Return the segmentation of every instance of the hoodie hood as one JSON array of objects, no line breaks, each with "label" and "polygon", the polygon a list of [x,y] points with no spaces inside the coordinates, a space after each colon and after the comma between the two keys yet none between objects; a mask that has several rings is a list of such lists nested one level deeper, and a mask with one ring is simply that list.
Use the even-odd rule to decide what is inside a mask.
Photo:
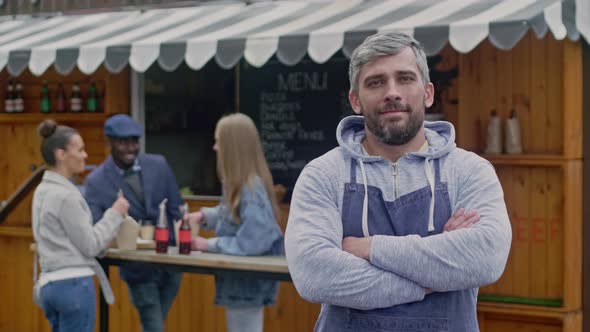
[{"label": "hoodie hood", "polygon": [[[365,122],[363,116],[349,116],[342,119],[337,128],[336,134],[338,143],[344,150],[348,154],[353,158],[365,162],[372,162],[384,160],[382,156],[369,156],[364,153],[361,143],[365,136]],[[425,121],[424,124],[426,138],[428,142],[428,150],[424,152],[416,152],[408,153],[407,156],[412,158],[437,159],[449,153],[452,149],[456,147],[455,140],[455,132],[453,127],[449,122],[441,121],[431,122]]]},{"label": "hoodie hood", "polygon": [[[425,134],[428,145],[428,150],[423,152],[414,152],[406,154],[406,158],[417,158],[424,159],[424,173],[427,179],[431,192],[431,200],[430,204],[428,230],[433,232],[434,228],[434,206],[435,184],[434,173],[430,161],[441,157],[449,153],[456,145],[454,141],[455,137],[454,128],[450,123],[442,121],[436,122],[424,122]],[[370,236],[368,228],[368,198],[367,177],[364,163],[384,161],[385,158],[378,156],[369,156],[364,153],[361,143],[365,136],[365,124],[364,117],[360,116],[350,116],[342,119],[337,128],[337,139],[339,144],[350,157],[358,160],[360,167],[365,196],[363,201],[362,222],[363,235]]]}]

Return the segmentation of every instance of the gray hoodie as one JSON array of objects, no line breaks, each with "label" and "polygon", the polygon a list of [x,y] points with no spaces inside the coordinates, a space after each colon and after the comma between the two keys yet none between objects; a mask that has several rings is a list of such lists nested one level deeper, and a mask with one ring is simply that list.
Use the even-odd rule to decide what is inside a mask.
[{"label": "gray hoodie", "polygon": [[[364,310],[388,307],[423,300],[427,288],[439,292],[473,289],[496,281],[504,270],[511,242],[511,230],[500,183],[491,164],[475,154],[456,147],[453,125],[446,122],[425,122],[425,133],[429,146],[426,152],[405,154],[394,165],[382,157],[364,155],[361,143],[364,137],[364,119],[360,116],[351,116],[342,120],[337,129],[337,138],[340,146],[309,163],[302,172],[295,186],[285,238],[287,260],[293,281],[299,293],[309,301]],[[439,159],[441,180],[447,183],[452,212],[464,208],[479,212],[481,219],[473,227],[424,237],[418,235],[392,236],[368,234],[368,229],[363,226],[364,235],[373,236],[370,252],[370,263],[342,250],[343,229],[342,224],[342,212],[344,184],[350,181],[351,158],[356,159],[361,167],[356,168],[358,182],[380,188],[385,201],[391,202],[406,194],[427,186],[434,187],[431,160]],[[431,203],[429,227],[432,228],[432,207]]]},{"label": "gray hoodie", "polygon": [[84,198],[76,186],[59,174],[49,170],[44,173],[42,181],[36,189],[33,197],[32,226],[42,272],[49,272],[69,267],[81,267],[86,266],[92,268],[99,279],[106,300],[110,303],[114,301],[108,281],[103,270],[94,258],[107,248],[116,235],[123,220],[123,216],[112,209],[107,210],[100,221],[93,225],[90,210]]}]

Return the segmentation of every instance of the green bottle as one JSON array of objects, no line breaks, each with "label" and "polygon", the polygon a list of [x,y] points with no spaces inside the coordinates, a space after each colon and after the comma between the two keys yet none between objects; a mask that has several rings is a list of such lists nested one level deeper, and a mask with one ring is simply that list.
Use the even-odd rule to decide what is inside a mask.
[{"label": "green bottle", "polygon": [[51,112],[51,101],[49,91],[49,89],[46,81],[44,81],[41,90],[41,112],[43,113],[47,113]]},{"label": "green bottle", "polygon": [[93,81],[90,86],[88,91],[87,104],[87,111],[90,112],[97,112],[98,110],[97,91],[95,82]]}]

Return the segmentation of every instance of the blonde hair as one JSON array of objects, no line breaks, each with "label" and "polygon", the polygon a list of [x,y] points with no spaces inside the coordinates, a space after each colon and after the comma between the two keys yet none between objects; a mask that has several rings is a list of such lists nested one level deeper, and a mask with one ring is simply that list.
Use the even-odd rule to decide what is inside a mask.
[{"label": "blonde hair", "polygon": [[258,131],[252,119],[241,113],[234,113],[223,117],[218,121],[215,132],[217,143],[217,169],[218,175],[222,182],[226,197],[226,202],[236,223],[241,223],[239,215],[241,192],[245,185],[253,186],[256,175],[261,178],[274,212],[275,219],[279,219],[279,209],[273,186],[272,176],[265,158]]}]

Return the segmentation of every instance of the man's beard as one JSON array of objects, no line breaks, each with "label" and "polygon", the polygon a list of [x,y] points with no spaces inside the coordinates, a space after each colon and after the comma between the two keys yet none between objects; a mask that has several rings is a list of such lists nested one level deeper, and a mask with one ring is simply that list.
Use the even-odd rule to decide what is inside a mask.
[{"label": "man's beard", "polygon": [[[362,113],[364,116],[366,125],[369,131],[383,143],[389,145],[402,145],[406,144],[414,138],[422,127],[424,120],[424,116],[422,112],[415,111],[410,105],[405,105],[395,102],[390,104],[389,104],[382,110],[378,110],[375,112],[365,112],[364,108],[362,108]],[[392,122],[388,126],[388,121],[380,121],[379,117],[379,113],[388,109],[392,109],[401,110],[409,114],[407,125],[405,126],[401,126],[396,123]]]}]

